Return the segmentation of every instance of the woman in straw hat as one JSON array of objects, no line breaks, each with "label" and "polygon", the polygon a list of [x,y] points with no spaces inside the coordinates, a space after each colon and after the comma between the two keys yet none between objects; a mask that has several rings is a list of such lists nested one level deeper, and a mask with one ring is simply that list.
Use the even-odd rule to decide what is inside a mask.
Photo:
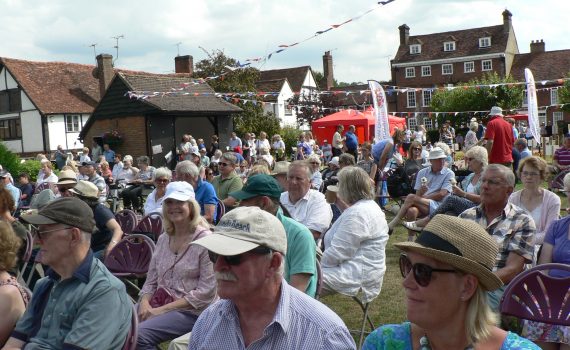
[{"label": "woman in straw hat", "polygon": [[388,349],[541,349],[530,341],[496,327],[496,317],[487,304],[487,291],[492,291],[502,286],[501,280],[492,272],[499,247],[490,235],[481,226],[474,222],[446,215],[437,215],[428,224],[415,242],[404,242],[395,244],[402,252],[400,259],[400,269],[404,278],[403,285],[406,294],[407,314],[408,321],[398,325],[385,325],[376,330],[367,337],[363,349],[369,350]]}]

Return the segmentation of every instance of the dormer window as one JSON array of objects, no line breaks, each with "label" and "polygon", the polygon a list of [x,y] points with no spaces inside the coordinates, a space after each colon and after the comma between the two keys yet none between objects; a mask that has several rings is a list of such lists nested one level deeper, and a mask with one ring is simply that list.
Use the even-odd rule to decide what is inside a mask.
[{"label": "dormer window", "polygon": [[414,45],[410,45],[410,54],[420,54],[421,52],[421,45],[417,44],[412,44]]},{"label": "dormer window", "polygon": [[483,38],[479,38],[479,48],[486,48],[491,46],[491,37],[481,37]]},{"label": "dormer window", "polygon": [[451,51],[455,51],[456,47],[456,45],[454,41],[447,41],[449,42],[444,42],[444,51],[448,52]]}]

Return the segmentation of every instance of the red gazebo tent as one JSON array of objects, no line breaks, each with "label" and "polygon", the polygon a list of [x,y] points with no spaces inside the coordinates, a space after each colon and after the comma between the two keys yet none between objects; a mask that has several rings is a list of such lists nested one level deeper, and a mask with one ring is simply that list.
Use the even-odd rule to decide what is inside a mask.
[{"label": "red gazebo tent", "polygon": [[[314,137],[320,145],[325,139],[330,143],[338,125],[343,125],[346,131],[350,125],[355,125],[356,129],[356,134],[360,143],[367,141],[371,141],[374,137],[376,121],[373,108],[363,112],[356,110],[348,109],[327,116],[313,122],[312,125],[312,132]],[[405,118],[399,118],[389,114],[390,133],[391,135],[395,127],[402,129],[406,123]]]}]

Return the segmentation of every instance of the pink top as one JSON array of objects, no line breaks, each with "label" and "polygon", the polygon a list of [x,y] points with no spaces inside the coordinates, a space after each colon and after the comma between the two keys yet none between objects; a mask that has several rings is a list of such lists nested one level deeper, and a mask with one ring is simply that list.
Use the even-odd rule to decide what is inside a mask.
[{"label": "pink top", "polygon": [[[168,289],[176,299],[184,298],[193,308],[192,312],[198,315],[207,307],[218,299],[216,291],[216,281],[213,269],[213,265],[209,258],[207,249],[197,245],[188,245],[185,251],[181,251],[177,256],[169,249],[169,242],[172,237],[167,234],[161,234],[159,238],[151,260],[146,281],[139,295],[153,294],[159,286]],[[199,225],[192,240],[204,237],[213,232]]]},{"label": "pink top", "polygon": [[[544,240],[546,232],[551,223],[560,217],[561,199],[554,193],[545,189],[544,190],[543,195],[541,217],[540,222],[535,222],[536,228],[536,232],[534,242],[536,244],[542,244]],[[509,202],[529,212],[521,203],[521,196],[522,190],[512,193],[509,199]]]}]

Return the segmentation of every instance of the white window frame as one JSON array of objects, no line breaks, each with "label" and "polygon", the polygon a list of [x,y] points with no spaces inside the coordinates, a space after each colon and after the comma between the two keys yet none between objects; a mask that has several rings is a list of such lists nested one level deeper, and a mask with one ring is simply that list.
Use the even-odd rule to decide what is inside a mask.
[{"label": "white window frame", "polygon": [[422,106],[425,107],[429,107],[431,103],[432,95],[432,90],[427,89],[423,89],[422,92]]},{"label": "white window frame", "polygon": [[417,121],[416,118],[407,118],[408,129],[411,130],[415,130],[417,125]]},{"label": "white window frame", "polygon": [[551,89],[550,92],[550,104],[553,105],[557,105],[559,100],[558,95],[558,89]]},{"label": "white window frame", "polygon": [[[475,65],[474,61],[467,61],[469,62],[464,62],[464,73],[474,73],[475,71]],[[469,67],[470,69],[467,68]]]},{"label": "white window frame", "polygon": [[427,117],[425,118],[423,118],[423,123],[426,130],[430,130],[433,129],[433,120],[431,118]]},{"label": "white window frame", "polygon": [[558,126],[557,121],[563,120],[563,115],[565,114],[561,111],[556,111],[558,112],[553,112],[552,119],[553,117],[553,131],[552,129],[553,134],[558,134]]},{"label": "white window frame", "polygon": [[81,131],[81,123],[80,116],[78,115],[65,115],[65,127],[66,132],[70,133],[79,132]]},{"label": "white window frame", "polygon": [[446,41],[448,42],[444,42],[444,51],[447,52],[455,51],[456,49],[456,45],[455,41]]},{"label": "white window frame", "polygon": [[413,44],[411,45],[410,46],[410,54],[420,54],[421,52],[421,45],[419,44]]},{"label": "white window frame", "polygon": [[421,76],[431,76],[431,66],[421,66]]},{"label": "white window frame", "polygon": [[[482,71],[491,71],[492,69],[492,60],[482,60],[481,63]],[[485,64],[488,63],[489,67],[487,68],[485,68]]]},{"label": "white window frame", "polygon": [[491,46],[491,37],[481,37],[483,38],[479,38],[479,48],[486,48]]},{"label": "white window frame", "polygon": [[405,77],[408,78],[414,78],[415,76],[415,67],[406,67],[405,70]]},{"label": "white window frame", "polygon": [[[452,75],[453,73],[453,64],[442,64],[442,75]],[[450,67],[450,72],[447,72],[446,74],[445,69],[446,67]]]},{"label": "white window frame", "polygon": [[416,91],[414,90],[410,91],[407,91],[406,97],[407,99],[407,108],[414,108],[417,106],[416,97]]},{"label": "white window frame", "polygon": [[526,89],[524,90],[523,91],[523,96],[522,107],[527,107],[528,105],[528,93]]}]

